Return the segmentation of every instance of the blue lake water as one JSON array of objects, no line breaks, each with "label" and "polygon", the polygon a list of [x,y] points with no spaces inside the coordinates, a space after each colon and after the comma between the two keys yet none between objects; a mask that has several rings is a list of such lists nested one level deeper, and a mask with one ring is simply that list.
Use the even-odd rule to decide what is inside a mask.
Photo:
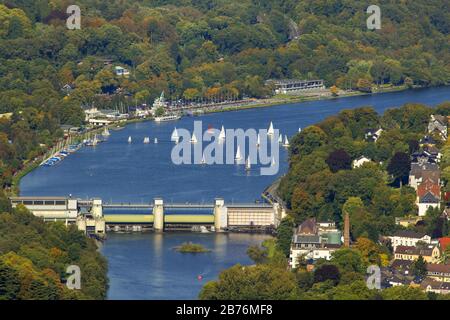
[{"label": "blue lake water", "polygon": [[[433,106],[445,101],[450,101],[450,87],[442,87],[310,102],[231,112],[210,114],[198,117],[186,117],[176,122],[157,123],[149,122],[130,124],[125,129],[112,133],[108,140],[94,148],[84,148],[69,157],[56,167],[40,167],[23,178],[20,185],[22,195],[72,196],[83,198],[101,197],[104,201],[149,203],[156,197],[161,197],[167,202],[212,202],[215,197],[222,197],[228,202],[252,202],[260,197],[261,192],[279,176],[285,173],[287,168],[287,152],[283,147],[280,151],[280,170],[276,176],[261,176],[255,166],[248,175],[242,166],[232,165],[174,165],[171,160],[171,151],[174,145],[170,141],[170,136],[175,126],[192,130],[194,120],[203,120],[204,131],[210,126],[218,129],[223,125],[229,129],[267,129],[271,120],[281,133],[290,136],[298,132],[298,128],[313,124],[344,109],[371,106],[381,114],[388,108],[397,107],[407,103],[422,103]],[[256,235],[204,235],[184,234],[163,234],[110,235],[102,250],[109,262],[109,275],[111,286],[109,293],[110,299],[171,299],[178,298],[195,299],[202,284],[196,277],[204,271],[206,280],[215,278],[219,271],[236,263],[250,263],[244,252],[249,244],[262,241]],[[211,253],[194,257],[175,253],[170,248],[186,241],[200,242],[213,249]],[[152,140],[157,137],[160,143],[144,145],[142,141],[147,135]],[[129,136],[133,137],[133,144],[126,143]]]}]

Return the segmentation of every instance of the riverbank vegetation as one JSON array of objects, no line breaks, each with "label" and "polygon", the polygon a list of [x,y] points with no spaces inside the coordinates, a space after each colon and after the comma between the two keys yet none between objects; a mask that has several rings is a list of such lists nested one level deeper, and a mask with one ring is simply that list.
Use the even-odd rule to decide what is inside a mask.
[{"label": "riverbank vegetation", "polygon": [[191,242],[187,242],[175,248],[176,251],[182,253],[203,253],[210,252],[210,250],[206,248],[202,245],[200,244],[196,244]]},{"label": "riverbank vegetation", "polygon": [[[343,111],[303,130],[292,138],[289,153],[289,171],[281,180],[278,191],[288,207],[288,215],[278,227],[276,240],[263,243],[262,247],[253,246],[248,249],[248,254],[257,266],[235,266],[221,273],[218,280],[207,283],[199,295],[200,299],[290,299],[337,300],[368,299],[403,300],[450,299],[450,295],[426,294],[418,287],[400,286],[381,290],[369,289],[366,283],[368,265],[387,266],[392,257],[392,248],[386,243],[379,241],[381,235],[388,235],[405,228],[395,223],[395,217],[417,216],[416,197],[414,189],[407,186],[410,164],[410,155],[419,149],[420,140],[427,131],[427,125],[431,114],[450,115],[450,101],[433,108],[418,104],[406,104],[400,108],[387,110],[383,115],[378,115],[371,107],[366,107]],[[342,229],[344,212],[350,215],[350,234],[353,245],[349,248],[341,248],[334,252],[330,261],[318,258],[312,271],[305,258],[300,258],[298,269],[288,271],[288,260],[294,227],[309,218],[315,218],[319,221],[333,221]],[[450,235],[448,221],[439,210],[429,209],[422,222],[408,228],[429,234],[434,238]],[[450,155],[448,143],[434,136],[442,153],[441,166],[444,190],[448,190]],[[366,137],[367,130],[383,128],[381,135],[375,143]],[[371,161],[353,169],[352,160],[366,156]],[[423,266],[412,272],[423,273]]]},{"label": "riverbank vegetation", "polygon": [[[108,286],[108,281],[106,276],[107,268],[107,262],[97,250],[97,246],[94,240],[88,238],[74,226],[67,227],[61,223],[45,223],[39,218],[34,216],[23,207],[11,210],[8,199],[0,198],[0,300],[41,300],[82,299],[105,299]],[[79,267],[81,272],[81,290],[69,290],[65,284],[70,274],[66,273],[69,265],[75,265]]]}]

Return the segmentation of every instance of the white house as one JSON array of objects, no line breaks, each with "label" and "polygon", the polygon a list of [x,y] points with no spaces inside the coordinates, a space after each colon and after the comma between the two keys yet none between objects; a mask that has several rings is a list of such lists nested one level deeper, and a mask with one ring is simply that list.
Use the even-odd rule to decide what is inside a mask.
[{"label": "white house", "polygon": [[430,192],[427,192],[424,196],[420,198],[418,204],[417,202],[418,210],[418,215],[421,216],[426,216],[427,211],[430,207],[435,208],[439,208],[440,204],[440,199],[434,195]]},{"label": "white house", "polygon": [[361,167],[364,163],[369,162],[371,162],[371,159],[367,158],[364,156],[360,156],[360,157],[354,160],[353,159],[352,166],[353,168],[357,168]]},{"label": "white house", "polygon": [[411,230],[399,230],[401,231],[397,231],[394,235],[388,237],[391,241],[392,246],[395,250],[397,246],[416,246],[418,242],[423,242],[429,244],[431,243],[431,237],[425,234],[416,232]]},{"label": "white house", "polygon": [[130,74],[128,70],[120,66],[116,66],[115,69],[115,74],[118,76],[122,76],[126,77]]}]

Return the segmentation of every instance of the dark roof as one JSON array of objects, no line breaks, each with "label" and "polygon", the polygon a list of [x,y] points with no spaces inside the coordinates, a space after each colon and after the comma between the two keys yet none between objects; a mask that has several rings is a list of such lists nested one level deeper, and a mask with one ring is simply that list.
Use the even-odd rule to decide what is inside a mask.
[{"label": "dark roof", "polygon": [[421,248],[416,247],[412,246],[397,246],[395,250],[395,253],[402,254],[418,255],[425,256],[431,256],[434,248],[433,247]]},{"label": "dark roof", "polygon": [[410,269],[410,268],[414,262],[415,261],[407,260],[401,260],[397,259],[393,261],[391,265],[391,268],[396,269],[401,269],[405,270],[406,269]]},{"label": "dark roof", "polygon": [[298,228],[297,234],[311,235],[316,235],[318,232],[315,218],[312,218],[305,220]]},{"label": "dark roof", "polygon": [[393,236],[398,237],[412,238],[419,239],[423,238],[426,234],[424,233],[419,233],[412,230],[400,230],[396,232],[395,233]]},{"label": "dark roof", "polygon": [[421,144],[434,144],[437,142],[430,136],[427,135],[423,137],[420,141]]},{"label": "dark roof", "polygon": [[427,271],[430,272],[445,273],[450,275],[450,264],[427,264]]},{"label": "dark roof", "polygon": [[441,200],[430,192],[427,192],[424,196],[419,199],[419,203],[439,203],[440,201]]},{"label": "dark roof", "polygon": [[320,236],[316,235],[295,235],[294,238],[294,243],[303,243],[320,244]]}]

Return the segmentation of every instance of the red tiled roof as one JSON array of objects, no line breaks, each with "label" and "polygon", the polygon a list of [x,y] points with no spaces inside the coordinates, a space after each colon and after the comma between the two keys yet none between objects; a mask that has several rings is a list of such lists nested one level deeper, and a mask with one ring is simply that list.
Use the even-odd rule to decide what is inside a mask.
[{"label": "red tiled roof", "polygon": [[427,179],[420,184],[417,189],[417,194],[419,198],[421,198],[426,195],[425,194],[429,192],[433,194],[435,197],[440,198],[440,188],[439,184],[435,183],[430,179],[427,178]]},{"label": "red tiled roof", "polygon": [[441,251],[444,252],[447,247],[450,243],[450,237],[443,237],[439,239],[439,243]]}]

